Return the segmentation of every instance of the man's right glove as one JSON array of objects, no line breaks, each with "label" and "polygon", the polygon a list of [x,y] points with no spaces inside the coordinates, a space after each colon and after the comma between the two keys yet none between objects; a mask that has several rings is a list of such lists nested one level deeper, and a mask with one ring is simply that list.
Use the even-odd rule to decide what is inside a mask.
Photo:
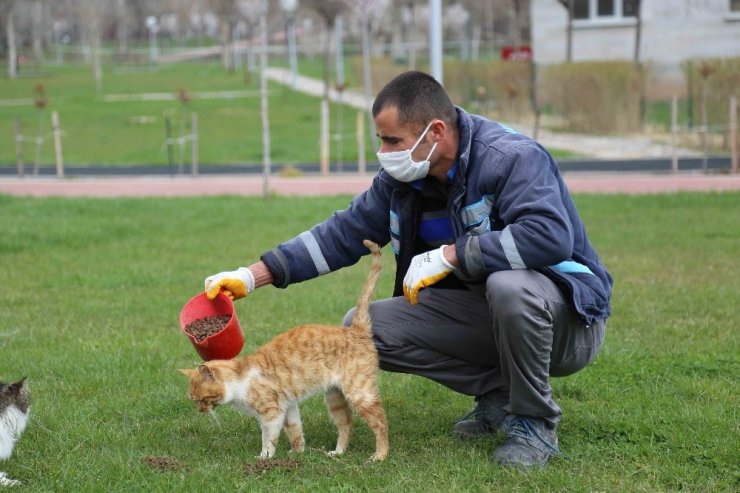
[{"label": "man's right glove", "polygon": [[207,277],[204,282],[208,299],[212,300],[216,298],[218,293],[222,291],[233,300],[244,298],[255,289],[255,280],[253,274],[248,268],[241,267],[234,271],[223,272]]}]

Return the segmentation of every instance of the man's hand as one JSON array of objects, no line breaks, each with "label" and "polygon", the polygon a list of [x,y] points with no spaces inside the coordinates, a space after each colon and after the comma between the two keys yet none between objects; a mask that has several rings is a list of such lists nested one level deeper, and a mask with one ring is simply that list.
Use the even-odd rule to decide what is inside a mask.
[{"label": "man's hand", "polygon": [[404,278],[403,285],[404,296],[413,304],[418,304],[418,294],[420,290],[433,284],[445,278],[455,267],[445,259],[444,252],[445,244],[438,249],[430,251],[417,255],[412,259],[411,264]]},{"label": "man's hand", "polygon": [[222,291],[233,300],[244,298],[255,289],[255,279],[253,273],[247,268],[241,267],[234,271],[223,272],[207,277],[204,283],[208,299],[212,300],[216,298],[218,293]]}]

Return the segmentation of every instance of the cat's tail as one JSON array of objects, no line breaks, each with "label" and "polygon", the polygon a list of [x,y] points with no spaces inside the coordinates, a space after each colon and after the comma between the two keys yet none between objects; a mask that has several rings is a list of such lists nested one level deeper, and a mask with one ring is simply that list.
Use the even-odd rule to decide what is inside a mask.
[{"label": "cat's tail", "polygon": [[369,305],[374,295],[377,283],[379,279],[382,266],[382,256],[380,248],[376,243],[366,239],[362,243],[371,251],[372,259],[371,266],[364,285],[361,290],[353,317],[351,327],[364,330],[370,335],[371,329],[371,320],[369,310]]}]

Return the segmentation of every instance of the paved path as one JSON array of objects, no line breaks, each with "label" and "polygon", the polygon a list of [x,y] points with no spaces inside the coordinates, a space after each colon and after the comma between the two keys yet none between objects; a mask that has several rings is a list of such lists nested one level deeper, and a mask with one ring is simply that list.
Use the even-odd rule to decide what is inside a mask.
[{"label": "paved path", "polygon": [[[668,157],[672,156],[673,149],[670,145],[659,143],[645,135],[634,135],[615,137],[554,132],[543,129],[539,129],[537,141],[548,148],[571,151],[583,156],[605,159],[623,159]],[[324,89],[323,80],[297,75],[294,81],[289,69],[270,67],[266,73],[267,78],[282,85],[293,86],[297,90],[316,97],[322,97]],[[353,90],[345,90],[341,94],[332,87],[329,92],[330,101],[339,102],[359,110],[367,110],[370,104],[364,94]],[[531,125],[508,123],[513,128],[526,135],[532,136],[534,129]],[[701,156],[699,152],[684,148],[677,148],[676,152],[678,157],[692,157]],[[373,88],[377,91],[381,88]]]},{"label": "paved path", "polygon": [[[28,196],[98,197],[197,196],[229,195],[258,196],[263,195],[264,185],[262,177],[252,175],[248,176],[184,177],[125,177],[60,179],[52,178],[0,178],[0,194]],[[671,193],[681,191],[740,191],[740,175],[702,175],[698,174],[672,175],[582,174],[573,172],[564,176],[571,193],[614,193],[637,194]],[[372,175],[363,176],[353,175],[335,175],[330,177],[310,176],[293,178],[271,177],[269,184],[270,193],[288,196],[292,195],[313,196],[317,195],[356,194],[366,189],[372,180]]]}]

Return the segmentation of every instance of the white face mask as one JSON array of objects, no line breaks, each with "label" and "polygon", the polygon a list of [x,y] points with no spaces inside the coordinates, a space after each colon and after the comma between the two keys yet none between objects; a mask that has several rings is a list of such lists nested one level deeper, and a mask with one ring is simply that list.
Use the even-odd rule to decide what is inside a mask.
[{"label": "white face mask", "polygon": [[412,153],[422,140],[433,123],[430,122],[414,145],[409,149],[401,151],[387,152],[377,152],[378,159],[381,166],[387,173],[397,180],[404,182],[412,182],[424,178],[428,173],[430,164],[429,160],[438,143],[436,141],[425,160],[418,162],[413,161]]}]

